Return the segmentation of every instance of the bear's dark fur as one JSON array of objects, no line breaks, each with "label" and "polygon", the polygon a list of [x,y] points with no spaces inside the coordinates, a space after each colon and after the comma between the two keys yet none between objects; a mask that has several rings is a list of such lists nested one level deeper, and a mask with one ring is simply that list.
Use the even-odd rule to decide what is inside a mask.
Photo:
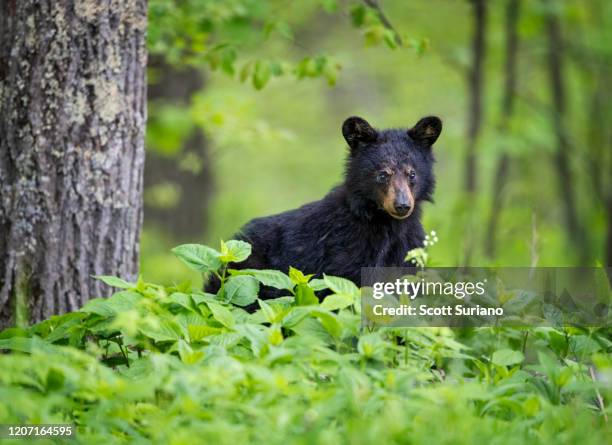
[{"label": "bear's dark fur", "polygon": [[[331,190],[323,199],[276,215],[254,219],[244,226],[236,237],[252,244],[252,255],[244,262],[230,265],[231,268],[277,269],[286,272],[291,265],[307,274],[326,274],[348,278],[359,286],[362,267],[405,266],[404,257],[409,250],[423,245],[424,233],[420,220],[422,201],[431,201],[434,184],[432,146],[442,130],[441,120],[436,117],[424,117],[411,129],[374,130],[363,118],[352,117],[343,122],[342,133],[350,148],[346,163],[344,183]],[[218,280],[211,280],[206,291],[217,292],[219,285]],[[262,298],[275,295],[264,290]]]}]

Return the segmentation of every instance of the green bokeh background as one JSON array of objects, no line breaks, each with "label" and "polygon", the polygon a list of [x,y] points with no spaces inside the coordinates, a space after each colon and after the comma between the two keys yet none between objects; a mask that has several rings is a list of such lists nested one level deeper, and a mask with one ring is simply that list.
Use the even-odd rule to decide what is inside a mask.
[{"label": "green bokeh background", "polygon": [[[506,1],[490,1],[489,8],[483,94],[483,124],[478,146],[478,179],[476,195],[467,197],[463,191],[466,132],[469,116],[466,73],[471,63],[470,48],[473,30],[472,5],[467,1],[435,0],[389,1],[382,2],[386,14],[401,33],[429,42],[423,54],[408,48],[392,50],[383,45],[368,46],[341,6],[350,7],[350,2],[341,2],[338,13],[323,13],[318,2],[260,2],[274,8],[275,16],[292,27],[293,37],[261,39],[258,35],[226,25],[224,37],[240,41],[237,63],[263,57],[293,61],[310,54],[330,55],[343,67],[334,87],[321,78],[297,80],[293,76],[274,77],[262,91],[220,71],[204,70],[205,87],[193,95],[191,106],[175,109],[177,128],[188,122],[201,127],[207,135],[215,191],[208,214],[209,227],[195,242],[217,246],[220,239],[228,239],[251,218],[280,212],[323,197],[330,188],[342,181],[346,145],[339,131],[344,118],[358,114],[379,128],[412,126],[421,116],[436,114],[444,120],[444,130],[436,145],[438,183],[434,204],[425,204],[424,221],[425,230],[436,230],[441,241],[430,250],[435,265],[462,265],[466,243],[474,244],[471,265],[544,266],[572,265],[580,263],[563,223],[563,202],[559,193],[552,159],[557,145],[551,121],[551,98],[546,59],[547,44],[543,18],[543,2],[522,2],[519,26],[518,87],[510,133],[499,132],[504,78],[504,18]],[[568,57],[565,69],[568,109],[566,120],[573,147],[571,181],[580,214],[588,231],[586,239],[590,249],[589,266],[602,261],[606,229],[605,208],[590,195],[588,166],[583,161],[584,137],[589,120],[588,95],[592,87],[582,72]],[[172,282],[190,278],[197,284],[200,277],[190,276],[168,252],[175,243],[172,235],[150,224],[146,217],[142,242],[142,270],[146,280]],[[495,162],[503,151],[511,155],[511,169],[497,231],[498,246],[495,258],[485,257],[482,247],[491,204]],[[603,29],[589,29],[593,2],[553,1],[567,41],[600,42]],[[154,137],[175,137],[149,127],[148,150],[159,150]],[[609,6],[604,5],[603,23],[611,16]]]}]

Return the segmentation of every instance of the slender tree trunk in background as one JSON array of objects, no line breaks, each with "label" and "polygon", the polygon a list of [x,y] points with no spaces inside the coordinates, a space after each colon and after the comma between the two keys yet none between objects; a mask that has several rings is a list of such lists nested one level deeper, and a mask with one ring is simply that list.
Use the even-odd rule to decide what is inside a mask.
[{"label": "slender tree trunk in background", "polygon": [[[518,22],[520,10],[520,0],[508,0],[506,5],[505,22],[505,29],[506,43],[505,47],[506,55],[504,67],[505,78],[500,127],[500,133],[503,138],[508,134],[510,120],[513,114],[516,91],[517,75],[518,35]],[[496,238],[498,222],[503,206],[503,190],[507,181],[510,164],[510,156],[504,151],[499,157],[496,165],[491,207],[487,230],[487,236],[485,244],[485,252],[491,259],[496,255]]]},{"label": "slender tree trunk in background", "polygon": [[608,267],[612,268],[612,199],[610,199],[607,204],[607,231],[605,253],[605,263]]},{"label": "slender tree trunk in background", "polygon": [[564,210],[565,225],[571,241],[579,256],[581,263],[588,259],[588,247],[583,229],[580,222],[574,196],[574,187],[570,162],[570,152],[571,148],[565,124],[566,104],[564,74],[563,45],[559,20],[555,12],[551,8],[548,0],[543,0],[546,6],[545,23],[548,42],[548,67],[553,105],[552,117],[557,141],[557,147],[554,159],[559,186],[560,200]]},{"label": "slender tree trunk in background", "polygon": [[467,134],[467,146],[465,164],[465,188],[468,193],[476,191],[477,179],[476,153],[478,138],[480,131],[482,119],[482,99],[484,83],[484,71],[483,67],[486,50],[486,42],[485,38],[487,17],[486,0],[470,0],[473,8],[474,18],[474,32],[472,40],[472,61],[471,68],[468,72],[469,102],[468,116],[469,118]]},{"label": "slender tree trunk in background", "polygon": [[[145,216],[147,223],[160,227],[165,234],[169,234],[175,243],[188,242],[195,242],[202,239],[208,224],[208,211],[213,192],[213,180],[210,154],[204,133],[200,127],[194,126],[187,138],[184,140],[179,152],[170,156],[165,156],[152,149],[147,150],[147,166],[145,170]],[[152,57],[149,62],[149,67],[154,70],[156,81],[148,86],[148,99],[150,104],[168,104],[183,107],[187,114],[193,94],[202,89],[204,84],[203,74],[194,67],[175,67],[167,63],[160,57]],[[177,200],[169,205],[156,199],[156,187],[172,187],[178,194]],[[154,125],[154,113],[151,113],[152,124]]]},{"label": "slender tree trunk in background", "polygon": [[[472,7],[474,19],[471,55],[472,60],[467,79],[469,97],[467,135],[467,140],[465,160],[464,185],[467,200],[472,201],[476,200],[477,175],[477,146],[481,127],[483,111],[484,63],[486,48],[487,0],[470,0]],[[464,256],[462,265],[466,266],[470,265],[477,240],[474,228],[474,212],[467,212],[466,221],[464,231],[466,235],[463,240],[464,244]]]},{"label": "slender tree trunk in background", "polygon": [[93,279],[91,275],[108,274],[133,279],[137,273],[139,236],[142,217],[142,178],[144,158],[143,142],[146,114],[146,0],[2,0],[0,7],[0,327],[29,321],[34,322],[55,314],[77,309],[90,298],[108,295],[111,289]]},{"label": "slender tree trunk in background", "polygon": [[[583,61],[580,67],[584,68],[590,65],[591,82],[594,86],[591,96],[591,101],[588,115],[589,119],[587,142],[588,142],[588,151],[585,156],[593,193],[591,198],[594,203],[598,201],[605,208],[606,222],[607,226],[604,250],[604,264],[612,268],[612,141],[612,130],[608,124],[612,116],[609,105],[612,98],[610,87],[612,80],[612,64],[604,57],[592,57],[589,64]],[[612,282],[612,273],[610,277]]]}]

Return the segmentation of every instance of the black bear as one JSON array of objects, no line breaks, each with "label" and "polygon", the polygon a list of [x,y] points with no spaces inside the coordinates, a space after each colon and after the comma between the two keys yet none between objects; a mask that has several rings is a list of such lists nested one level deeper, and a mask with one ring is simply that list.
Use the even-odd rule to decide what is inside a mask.
[{"label": "black bear", "polygon": [[[437,117],[424,117],[411,129],[376,130],[365,120],[359,117],[350,117],[343,123],[342,133],[351,149],[346,161],[344,182],[332,190],[322,199],[276,215],[254,219],[244,226],[235,238],[249,242],[252,246],[252,254],[245,262],[229,265],[233,268],[276,269],[287,272],[290,265],[308,274],[328,274],[347,278],[360,285],[361,267],[405,266],[404,257],[409,250],[423,245],[424,231],[420,222],[422,201],[431,201],[435,182],[433,171],[434,156],[431,148],[442,130],[442,121]],[[218,280],[213,280],[207,285],[207,292],[217,292],[219,285]],[[275,295],[264,291],[260,296],[264,298]]]}]

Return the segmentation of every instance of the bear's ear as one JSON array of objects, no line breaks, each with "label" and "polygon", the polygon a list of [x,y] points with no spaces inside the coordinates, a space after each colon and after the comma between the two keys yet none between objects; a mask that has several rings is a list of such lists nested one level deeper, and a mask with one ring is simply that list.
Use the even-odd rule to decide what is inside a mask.
[{"label": "bear's ear", "polygon": [[435,116],[421,118],[414,127],[408,130],[408,135],[416,142],[428,147],[432,146],[440,135],[442,128],[442,123],[441,119]]},{"label": "bear's ear", "polygon": [[364,119],[359,117],[354,116],[346,119],[343,124],[342,129],[342,133],[349,146],[353,149],[357,148],[358,144],[361,142],[373,142],[378,138],[378,134],[374,128]]}]

